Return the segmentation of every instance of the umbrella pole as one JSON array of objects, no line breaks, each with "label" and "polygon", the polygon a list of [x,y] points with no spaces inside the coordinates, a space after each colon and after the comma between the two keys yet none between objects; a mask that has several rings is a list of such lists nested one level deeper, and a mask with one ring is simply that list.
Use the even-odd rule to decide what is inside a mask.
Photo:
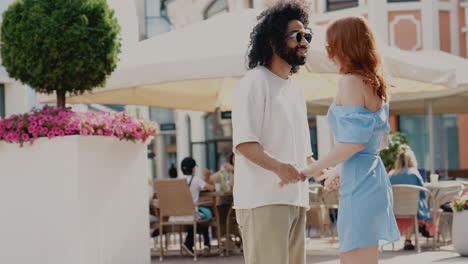
[{"label": "umbrella pole", "polygon": [[430,172],[431,174],[435,173],[435,161],[434,140],[434,135],[433,114],[433,104],[434,100],[429,100],[427,103],[428,117],[428,121],[429,141],[429,152]]}]

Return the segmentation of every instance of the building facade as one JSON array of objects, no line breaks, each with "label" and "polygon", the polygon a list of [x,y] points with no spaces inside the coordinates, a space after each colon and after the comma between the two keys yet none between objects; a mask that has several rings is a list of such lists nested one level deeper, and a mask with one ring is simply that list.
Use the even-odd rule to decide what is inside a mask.
[{"label": "building facade", "polygon": [[[451,53],[458,56],[467,57],[467,37],[468,1],[456,0],[311,0],[311,20],[318,25],[326,25],[335,18],[351,15],[359,15],[367,18],[380,41],[404,50],[415,51],[426,49],[433,49]],[[188,155],[193,155],[204,165],[212,169],[218,168],[231,148],[230,142],[232,130],[229,119],[223,119],[224,113],[195,113],[191,111],[175,111],[177,161]],[[439,170],[454,169],[468,169],[468,136],[463,133],[468,127],[468,114],[448,114],[434,116],[436,160],[435,168]],[[221,13],[247,8],[263,8],[279,0],[174,0],[166,2],[166,13],[174,30]],[[421,168],[429,169],[429,160],[427,118],[425,115],[403,115],[391,117],[392,128],[407,134],[410,144],[415,151]],[[324,116],[310,116],[311,136],[316,155],[326,154],[332,145],[329,130]]]},{"label": "building facade", "polygon": [[[28,111],[35,103],[35,96],[34,91],[27,86],[17,81],[10,79],[5,69],[1,64],[1,58],[0,61],[0,117],[3,117]],[[2,15],[1,15],[14,0],[4,0],[0,2],[0,22],[2,19]]]},{"label": "building facade", "polygon": [[[387,44],[404,50],[415,51],[426,49],[439,50],[467,58],[467,25],[468,5],[467,1],[457,0],[359,0],[350,1],[330,0],[317,0],[312,2],[312,20],[319,25],[325,25],[337,17],[349,15],[360,15],[367,18],[376,33],[379,40]],[[449,170],[468,169],[468,135],[464,132],[468,127],[468,114],[447,114],[443,115],[436,115],[434,120],[435,142],[435,169],[440,171]],[[427,115],[403,115],[392,117],[392,128],[405,133],[410,141],[410,145],[414,150],[421,168],[429,169],[429,140]]]}]

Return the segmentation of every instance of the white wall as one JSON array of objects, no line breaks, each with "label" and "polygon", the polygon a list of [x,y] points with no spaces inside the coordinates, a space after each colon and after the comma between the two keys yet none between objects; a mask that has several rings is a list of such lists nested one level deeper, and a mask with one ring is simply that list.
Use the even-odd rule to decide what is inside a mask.
[{"label": "white wall", "polygon": [[[123,63],[130,58],[125,56],[136,44],[139,40],[139,23],[137,15],[136,3],[135,0],[107,0],[110,7],[115,10],[115,14],[121,27],[121,31],[122,43],[120,59],[121,57],[121,63]],[[140,2],[138,6],[141,6]]]},{"label": "white wall", "polygon": [[[205,141],[205,135],[204,112],[194,111],[177,110],[175,114],[176,123],[177,151],[177,162],[176,167],[179,168],[179,175],[183,175],[180,169],[180,164],[182,160],[186,157],[190,155],[191,142],[200,142]],[[202,172],[206,165],[206,154],[204,148],[193,149],[193,154],[192,158],[196,160],[198,167],[196,173],[197,176],[202,176]]]},{"label": "white wall", "polygon": [[19,82],[9,83],[5,84],[5,94],[6,116],[23,113],[29,110],[30,103],[28,99],[29,98],[28,91],[29,88],[27,86],[23,85]]},{"label": "white wall", "polygon": [[177,156],[177,162],[176,166],[178,169],[178,175],[183,175],[180,169],[180,165],[182,160],[186,157],[190,155],[189,134],[189,129],[187,121],[190,117],[188,111],[182,110],[176,110],[175,113],[176,130]]},{"label": "white wall", "polygon": [[333,139],[328,123],[326,116],[317,116],[317,132],[318,150],[319,158],[323,158],[331,149],[333,145]]}]

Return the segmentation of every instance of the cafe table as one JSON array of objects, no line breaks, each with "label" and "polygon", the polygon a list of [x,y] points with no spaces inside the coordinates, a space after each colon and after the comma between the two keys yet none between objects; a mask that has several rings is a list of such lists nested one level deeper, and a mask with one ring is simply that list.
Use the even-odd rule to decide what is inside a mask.
[{"label": "cafe table", "polygon": [[436,182],[430,183],[425,183],[424,186],[425,187],[430,190],[433,196],[434,200],[438,201],[439,200],[443,198],[447,193],[451,193],[455,190],[459,188],[461,191],[464,187],[464,186],[462,182],[458,181],[440,181]]}]

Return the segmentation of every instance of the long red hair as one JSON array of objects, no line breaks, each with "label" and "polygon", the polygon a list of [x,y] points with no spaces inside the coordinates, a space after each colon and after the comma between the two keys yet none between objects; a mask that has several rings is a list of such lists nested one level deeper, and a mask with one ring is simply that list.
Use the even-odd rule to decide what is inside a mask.
[{"label": "long red hair", "polygon": [[377,51],[375,39],[373,34],[370,28],[364,19],[359,17],[347,17],[334,21],[327,29],[326,36],[328,44],[327,50],[329,58],[338,62],[340,68],[339,70],[341,74],[354,74],[360,76],[366,84],[373,88],[375,94],[385,101],[387,100],[387,86],[381,72],[381,59]]}]

